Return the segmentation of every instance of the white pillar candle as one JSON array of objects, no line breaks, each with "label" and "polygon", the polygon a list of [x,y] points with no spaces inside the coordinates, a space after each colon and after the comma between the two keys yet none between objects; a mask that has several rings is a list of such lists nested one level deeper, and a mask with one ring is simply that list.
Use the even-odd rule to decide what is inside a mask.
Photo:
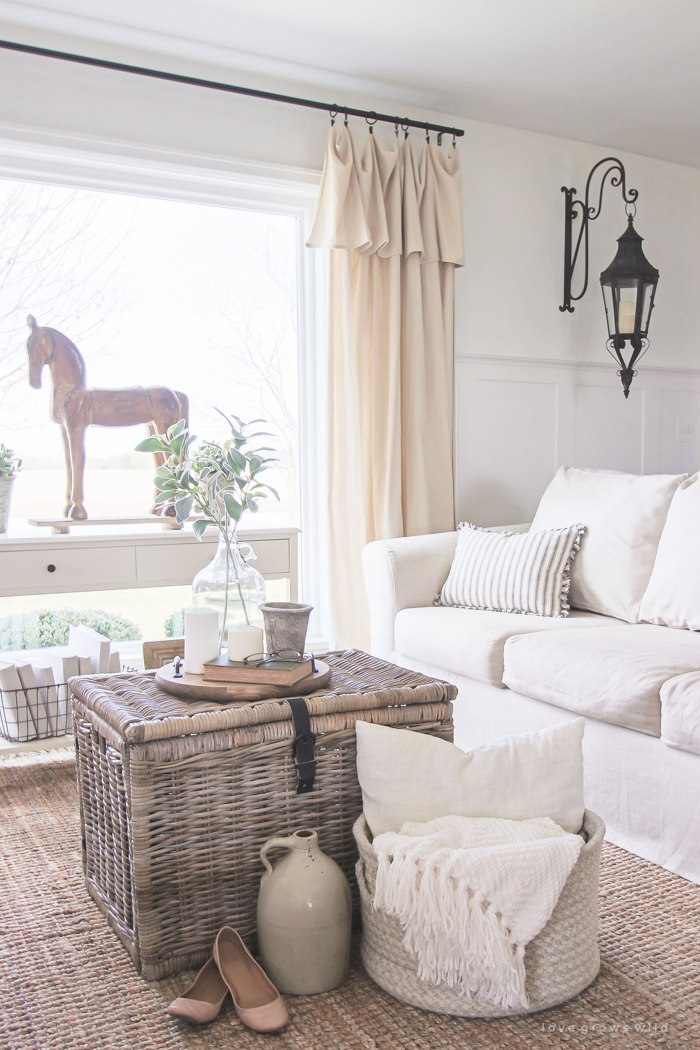
[{"label": "white pillar candle", "polygon": [[619,330],[620,334],[634,333],[636,309],[635,302],[624,300],[619,302],[619,311],[618,315],[619,325]]},{"label": "white pillar candle", "polygon": [[216,659],[219,654],[219,618],[216,610],[209,607],[185,609],[185,643],[184,660],[186,673],[204,675],[204,662]]},{"label": "white pillar candle", "polygon": [[263,653],[263,630],[259,627],[245,624],[232,627],[228,632],[228,660],[240,662],[251,656]]}]

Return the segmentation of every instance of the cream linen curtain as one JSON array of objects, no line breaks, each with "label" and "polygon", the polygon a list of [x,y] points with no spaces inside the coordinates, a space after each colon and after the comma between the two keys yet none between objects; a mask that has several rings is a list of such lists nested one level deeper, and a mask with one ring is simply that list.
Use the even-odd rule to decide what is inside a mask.
[{"label": "cream linen curtain", "polygon": [[331,248],[329,340],[329,491],[331,592],[335,630],[334,643],[369,649],[369,625],[361,565],[361,549],[371,540],[449,530],[454,527],[453,474],[453,385],[454,267],[463,264],[461,172],[456,148],[447,155],[438,145],[424,145],[419,160],[410,139],[386,148],[370,133],[361,151],[354,131],[333,127],[329,132],[319,203],[308,246]]}]

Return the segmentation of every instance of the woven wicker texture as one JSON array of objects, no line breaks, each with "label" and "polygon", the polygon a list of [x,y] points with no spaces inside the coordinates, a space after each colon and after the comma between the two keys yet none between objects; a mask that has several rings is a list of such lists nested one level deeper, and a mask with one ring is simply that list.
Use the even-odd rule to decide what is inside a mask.
[{"label": "woven wicker texture", "polygon": [[341,866],[353,885],[357,852],[351,828],[363,806],[356,770],[355,720],[360,719],[427,732],[451,740],[454,687],[352,650],[324,655],[334,672],[330,686],[306,698],[316,739],[316,780],[312,793],[299,795],[292,749],[294,733],[288,701],[272,700],[221,705],[208,702],[186,703],[158,690],[152,674],[90,677],[76,681],[73,688],[87,888],[147,979],[158,979],[204,963],[218,928],[230,923],[252,947],[255,941],[257,896],[262,869],[258,851],[268,838],[308,827],[318,830],[320,847]]},{"label": "woven wicker texture", "polygon": [[[563,889],[551,918],[539,935],[527,946],[525,958],[526,972],[526,988],[532,1012],[565,1002],[590,984],[599,971],[597,895],[601,848],[603,843],[604,827],[602,819],[586,810],[583,828],[587,841]],[[363,933],[361,955],[365,970],[383,989],[404,1002],[437,1012],[472,1017],[495,1017],[525,1012],[520,1008],[509,1011],[475,999],[468,999],[446,985],[435,986],[420,980],[416,974],[417,962],[402,948],[403,932],[398,920],[372,908],[378,864],[365,818],[361,815],[353,828],[360,854],[356,870],[361,898]]]},{"label": "woven wicker texture", "polygon": [[604,845],[601,871],[600,914],[601,972],[592,985],[565,1006],[515,1019],[471,1020],[424,1012],[392,999],[364,974],[356,953],[350,977],[340,989],[319,996],[289,999],[291,1026],[278,1036],[258,1036],[241,1026],[229,1003],[215,1022],[203,1028],[191,1028],[165,1015],[164,1006],[191,982],[192,973],[149,984],[136,973],[123,948],[83,889],[74,765],[71,753],[52,752],[42,760],[23,758],[0,761],[0,1047],[4,1050],[334,1050],[547,1050],[552,1048],[633,1050],[693,1048],[700,1046],[698,930],[700,926],[700,888],[612,846]]}]

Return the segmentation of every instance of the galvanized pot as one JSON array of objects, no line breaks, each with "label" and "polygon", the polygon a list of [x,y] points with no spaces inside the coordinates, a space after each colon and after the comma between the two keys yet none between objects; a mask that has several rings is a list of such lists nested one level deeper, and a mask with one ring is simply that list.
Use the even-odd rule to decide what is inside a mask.
[{"label": "galvanized pot", "polygon": [[259,605],[263,615],[267,653],[296,652],[303,655],[305,645],[309,616],[314,606],[305,604],[286,602],[272,602]]},{"label": "galvanized pot", "polygon": [[7,530],[12,489],[15,477],[0,477],[0,534],[4,534]]}]

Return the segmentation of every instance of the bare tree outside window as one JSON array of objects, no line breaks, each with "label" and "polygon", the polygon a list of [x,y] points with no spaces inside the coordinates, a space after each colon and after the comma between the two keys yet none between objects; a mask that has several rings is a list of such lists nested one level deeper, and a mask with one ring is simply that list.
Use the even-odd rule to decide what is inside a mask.
[{"label": "bare tree outside window", "polygon": [[25,349],[27,313],[35,312],[46,326],[72,329],[75,339],[81,340],[103,324],[107,315],[116,308],[116,286],[124,287],[125,260],[121,251],[125,236],[125,230],[114,230],[107,238],[99,217],[105,203],[96,195],[86,196],[85,192],[0,179],[0,412],[10,397],[16,403],[32,400],[26,388],[27,366]]}]

